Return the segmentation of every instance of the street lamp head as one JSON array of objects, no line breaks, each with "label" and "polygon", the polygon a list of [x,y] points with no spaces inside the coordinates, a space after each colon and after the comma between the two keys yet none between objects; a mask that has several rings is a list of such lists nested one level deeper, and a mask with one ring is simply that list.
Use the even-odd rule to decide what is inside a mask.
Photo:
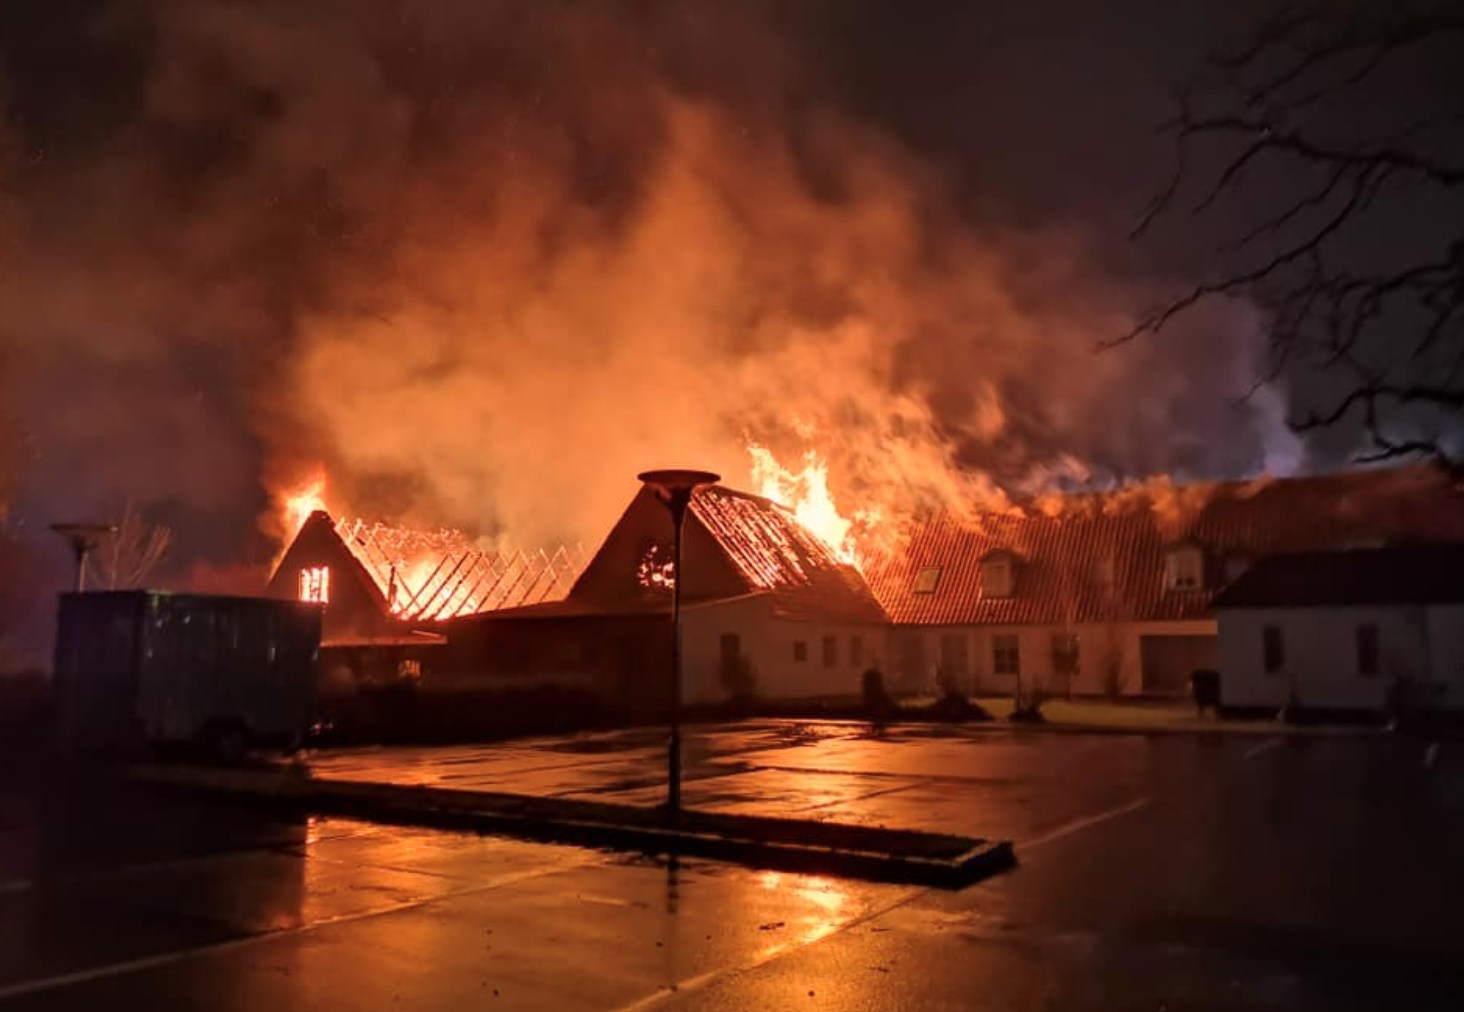
[{"label": "street lamp head", "polygon": [[714,484],[720,480],[720,475],[707,471],[692,469],[671,468],[645,471],[639,474],[638,479],[654,492],[656,496],[676,513],[684,510],[696,488]]},{"label": "street lamp head", "polygon": [[117,533],[117,527],[111,524],[99,523],[57,523],[50,525],[50,529],[65,539],[71,548],[76,562],[75,591],[80,592],[85,589],[86,560],[89,553],[98,546],[103,537]]},{"label": "street lamp head", "polygon": [[117,533],[117,526],[104,523],[56,523],[50,525],[50,529],[60,535],[73,545],[83,545],[94,546],[102,537]]},{"label": "street lamp head", "polygon": [[661,495],[665,496],[681,490],[690,490],[720,481],[720,475],[703,470],[670,468],[645,471],[639,474],[638,479]]}]

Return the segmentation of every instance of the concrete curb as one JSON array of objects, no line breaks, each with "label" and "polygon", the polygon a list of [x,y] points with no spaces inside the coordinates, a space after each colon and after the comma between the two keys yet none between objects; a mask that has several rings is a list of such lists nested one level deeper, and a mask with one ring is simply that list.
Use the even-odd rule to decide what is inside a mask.
[{"label": "concrete curb", "polygon": [[1297,726],[1277,723],[1273,726],[1199,726],[1191,727],[1169,726],[1119,726],[1053,722],[1037,724],[1025,724],[1000,721],[978,726],[1022,732],[1072,734],[1168,736],[1187,736],[1217,738],[1269,738],[1278,737],[1323,738],[1373,737],[1388,734],[1384,728],[1361,726]]},{"label": "concrete curb", "polygon": [[[1297,737],[1336,738],[1385,736],[1393,734],[1382,727],[1362,725],[1308,725],[1264,724],[1178,726],[1164,725],[1107,725],[1066,722],[1014,723],[1002,717],[988,721],[954,722],[893,720],[882,726],[889,730],[940,727],[980,733],[1001,732],[1112,735],[1190,736],[1220,738],[1252,738]],[[846,718],[785,718],[790,723],[840,724],[868,728],[873,722]]]},{"label": "concrete curb", "polygon": [[312,779],[299,773],[255,768],[152,765],[129,768],[128,780],[154,787],[232,795],[289,807],[385,822],[466,830],[533,840],[639,852],[704,857],[767,868],[957,889],[1011,867],[1016,861],[1011,843],[913,831],[768,817],[684,811],[674,824],[666,822],[660,810],[618,804],[432,787]]}]

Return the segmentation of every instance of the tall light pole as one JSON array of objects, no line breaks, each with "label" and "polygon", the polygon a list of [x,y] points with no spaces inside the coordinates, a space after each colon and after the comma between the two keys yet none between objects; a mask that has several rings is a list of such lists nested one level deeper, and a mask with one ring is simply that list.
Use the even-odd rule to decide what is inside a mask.
[{"label": "tall light pole", "polygon": [[670,701],[670,738],[668,748],[668,781],[667,814],[672,821],[680,815],[680,769],[681,761],[680,718],[682,690],[682,656],[680,602],[683,581],[682,558],[682,533],[685,514],[695,490],[700,487],[716,483],[721,477],[713,472],[687,469],[664,469],[644,472],[637,476],[668,507],[673,521],[672,646],[672,661]]},{"label": "tall light pole", "polygon": [[71,546],[76,563],[75,591],[79,593],[85,590],[86,563],[89,553],[97,547],[103,537],[117,532],[116,526],[110,524],[90,523],[59,523],[51,525],[50,529],[63,537]]}]

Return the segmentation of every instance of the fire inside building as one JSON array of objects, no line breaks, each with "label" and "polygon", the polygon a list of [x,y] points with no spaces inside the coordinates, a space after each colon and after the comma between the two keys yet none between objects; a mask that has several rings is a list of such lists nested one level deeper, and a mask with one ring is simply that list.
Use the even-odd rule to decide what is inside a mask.
[{"label": "fire inside building", "polygon": [[325,605],[321,647],[322,688],[328,692],[361,683],[387,683],[420,677],[437,647],[444,646],[443,623],[457,616],[561,598],[584,565],[580,550],[561,547],[552,552],[504,552],[482,549],[457,530],[421,531],[378,523],[332,519],[323,509],[311,512],[275,568],[266,590],[267,596],[316,602]]},{"label": "fire inside building", "polygon": [[[1221,667],[1221,629],[1214,598],[1262,560],[1299,553],[1341,553],[1411,543],[1464,544],[1464,494],[1450,475],[1430,465],[1314,476],[1062,496],[972,517],[930,516],[908,531],[900,549],[849,564],[798,522],[792,510],[763,497],[718,485],[694,495],[684,536],[684,695],[689,703],[709,703],[743,695],[772,699],[855,696],[864,670],[879,669],[896,692],[923,693],[949,686],[967,694],[1178,695],[1188,691],[1191,672]],[[506,557],[481,550],[460,534],[429,535],[311,516],[283,556],[268,592],[325,602],[325,658],[344,678],[411,676],[426,690],[448,692],[556,684],[605,695],[655,697],[669,674],[670,523],[663,507],[644,489],[634,498],[587,564],[571,551]],[[1464,705],[1464,686],[1447,698]]]}]

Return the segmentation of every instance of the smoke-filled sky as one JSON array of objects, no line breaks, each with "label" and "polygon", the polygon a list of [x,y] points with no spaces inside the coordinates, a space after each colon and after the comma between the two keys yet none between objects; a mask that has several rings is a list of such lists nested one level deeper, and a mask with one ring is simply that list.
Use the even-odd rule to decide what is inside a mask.
[{"label": "smoke-filled sky", "polygon": [[129,500],[174,528],[177,573],[268,562],[268,494],[324,466],[334,502],[355,513],[454,526],[523,543],[599,538],[634,490],[637,470],[672,462],[712,468],[745,486],[753,440],[793,465],[812,447],[829,458],[831,487],[844,509],[936,504],[1075,481],[1147,476],[1226,477],[1305,466],[1305,449],[1285,430],[1286,390],[1269,388],[1237,404],[1258,370],[1257,311],[1242,301],[1210,305],[1158,339],[1093,353],[1201,263],[1210,239],[1185,228],[1136,247],[1126,231],[1169,167],[1152,127],[1168,114],[1171,86],[1196,71],[1206,49],[1252,19],[1256,8],[1047,0],[1024,4],[487,0],[14,0],[0,4],[0,393],[0,479],[12,482],[11,527],[23,536],[58,518],[99,515]]}]

